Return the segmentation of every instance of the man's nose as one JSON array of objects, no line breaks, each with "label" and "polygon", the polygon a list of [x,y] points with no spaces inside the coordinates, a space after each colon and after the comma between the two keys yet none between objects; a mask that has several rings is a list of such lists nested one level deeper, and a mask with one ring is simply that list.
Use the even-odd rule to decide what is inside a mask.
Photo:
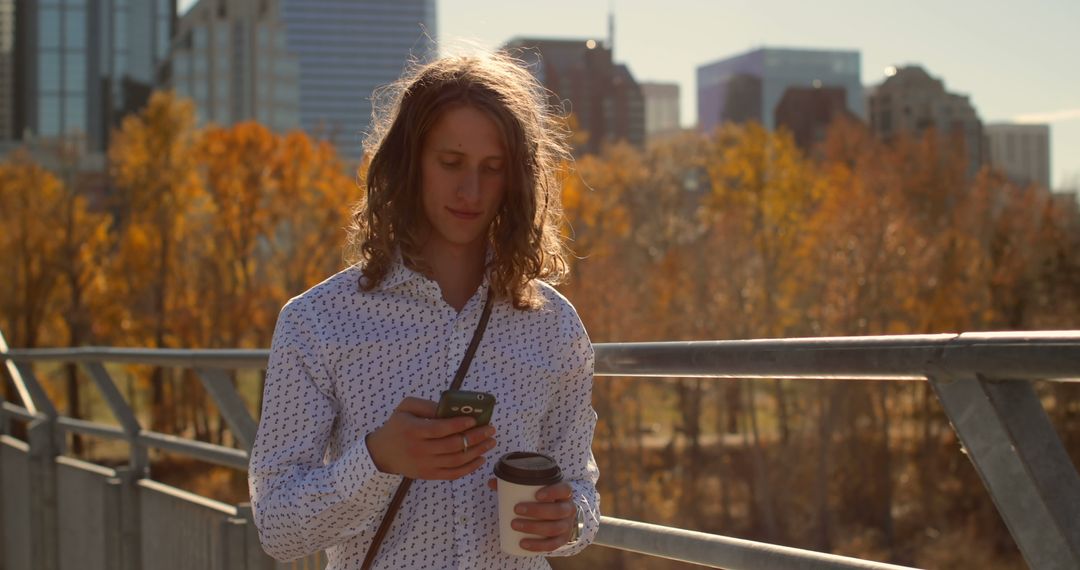
[{"label": "man's nose", "polygon": [[458,189],[458,194],[467,202],[474,202],[478,201],[480,192],[480,181],[479,172],[473,169],[468,169],[463,176]]}]

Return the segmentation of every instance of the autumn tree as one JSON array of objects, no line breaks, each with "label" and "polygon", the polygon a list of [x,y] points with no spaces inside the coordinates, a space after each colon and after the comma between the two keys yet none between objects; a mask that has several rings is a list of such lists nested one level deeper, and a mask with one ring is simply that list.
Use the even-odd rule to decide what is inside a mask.
[{"label": "autumn tree", "polygon": [[[184,299],[179,281],[185,276],[180,270],[185,248],[194,247],[194,229],[204,214],[201,210],[207,202],[197,176],[195,115],[192,102],[177,99],[170,92],[156,92],[142,112],[125,118],[109,149],[110,166],[119,208],[118,218],[119,248],[113,272],[117,277],[114,291],[126,300],[128,312],[118,336],[128,343],[147,344],[159,348],[178,345],[173,324],[179,307]],[[158,430],[173,423],[166,404],[164,371],[158,367],[151,378],[153,427]]]}]

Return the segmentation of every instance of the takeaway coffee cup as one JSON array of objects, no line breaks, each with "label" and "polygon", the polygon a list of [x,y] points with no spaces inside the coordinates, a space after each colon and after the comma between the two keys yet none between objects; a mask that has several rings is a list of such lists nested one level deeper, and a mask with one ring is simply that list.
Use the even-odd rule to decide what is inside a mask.
[{"label": "takeaway coffee cup", "polygon": [[494,469],[494,474],[498,480],[497,488],[498,494],[500,547],[506,554],[529,556],[543,554],[522,549],[519,542],[524,538],[533,538],[537,536],[514,530],[510,524],[516,518],[526,518],[514,513],[515,506],[522,502],[536,502],[535,493],[543,487],[560,482],[562,478],[561,470],[553,459],[543,454],[521,451],[504,454],[497,462]]}]

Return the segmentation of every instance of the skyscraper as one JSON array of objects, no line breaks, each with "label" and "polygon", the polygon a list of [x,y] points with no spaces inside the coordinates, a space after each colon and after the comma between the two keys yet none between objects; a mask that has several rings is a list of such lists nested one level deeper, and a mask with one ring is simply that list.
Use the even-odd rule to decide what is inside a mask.
[{"label": "skyscraper", "polygon": [[647,140],[651,140],[677,132],[680,128],[680,94],[679,85],[675,83],[642,82],[640,86],[644,98],[645,112],[645,135]]},{"label": "skyscraper", "polygon": [[710,132],[726,121],[741,122],[756,120],[770,130],[776,127],[776,110],[788,88],[829,88],[842,89],[848,110],[857,116],[864,115],[863,90],[860,77],[860,54],[856,51],[761,48],[750,52],[698,66],[697,77],[699,128],[705,132]]},{"label": "skyscraper", "polygon": [[842,116],[858,120],[848,109],[845,100],[845,89],[837,87],[791,87],[786,90],[775,110],[776,129],[785,129],[791,133],[797,146],[807,153],[811,152],[814,146],[823,141],[832,122]]},{"label": "skyscraper", "polygon": [[278,132],[299,128],[299,72],[297,59],[286,49],[286,39],[279,19],[277,2],[242,0],[200,0],[180,18],[165,76],[166,84],[180,95],[194,101],[199,123],[211,122],[226,126],[245,121],[257,121]]},{"label": "skyscraper", "polygon": [[280,20],[285,30],[286,49],[297,58],[299,65],[299,117],[302,128],[312,134],[329,138],[336,143],[345,160],[360,160],[360,144],[371,119],[371,95],[376,88],[398,79],[410,58],[425,61],[436,55],[434,40],[437,36],[436,0],[280,0]]},{"label": "skyscraper", "polygon": [[645,104],[640,86],[626,65],[614,63],[611,48],[596,40],[565,40],[520,38],[511,40],[505,47],[527,63],[530,70],[551,93],[553,104],[573,114],[579,129],[589,136],[583,147],[575,150],[586,153],[598,153],[605,144],[622,140],[639,147],[645,143]]},{"label": "skyscraper", "polygon": [[983,127],[976,111],[967,96],[947,92],[943,81],[929,75],[921,66],[908,66],[889,70],[887,79],[868,92],[869,122],[874,133],[887,139],[901,133],[920,134],[929,129],[933,129],[941,136],[963,146],[969,176],[973,176],[985,162]]},{"label": "skyscraper", "polygon": [[991,164],[1005,173],[1010,179],[1019,184],[1036,184],[1050,190],[1050,126],[1045,124],[996,123],[986,125],[985,130],[988,146],[988,157]]},{"label": "skyscraper", "polygon": [[157,67],[166,55],[175,12],[175,0],[17,0],[15,4],[14,134],[17,139],[25,133],[34,138],[49,138],[77,135],[85,137],[87,150],[100,151],[107,147],[109,132],[125,114],[141,107],[156,81]]}]

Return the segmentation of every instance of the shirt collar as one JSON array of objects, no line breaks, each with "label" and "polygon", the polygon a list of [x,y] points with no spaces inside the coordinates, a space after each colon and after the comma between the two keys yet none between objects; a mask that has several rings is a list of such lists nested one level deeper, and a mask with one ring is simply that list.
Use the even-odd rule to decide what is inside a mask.
[{"label": "shirt collar", "polygon": [[[407,267],[404,262],[400,250],[395,250],[393,256],[390,270],[377,288],[380,290],[389,290],[410,281],[417,279],[426,279],[423,275]],[[486,292],[486,288],[489,286],[489,271],[493,258],[493,253],[490,247],[487,249],[485,262],[486,268],[482,278],[481,289]]]},{"label": "shirt collar", "polygon": [[418,273],[408,268],[404,263],[400,250],[395,250],[393,256],[391,266],[389,272],[380,284],[378,288],[382,290],[389,290],[413,279],[420,277]]}]

